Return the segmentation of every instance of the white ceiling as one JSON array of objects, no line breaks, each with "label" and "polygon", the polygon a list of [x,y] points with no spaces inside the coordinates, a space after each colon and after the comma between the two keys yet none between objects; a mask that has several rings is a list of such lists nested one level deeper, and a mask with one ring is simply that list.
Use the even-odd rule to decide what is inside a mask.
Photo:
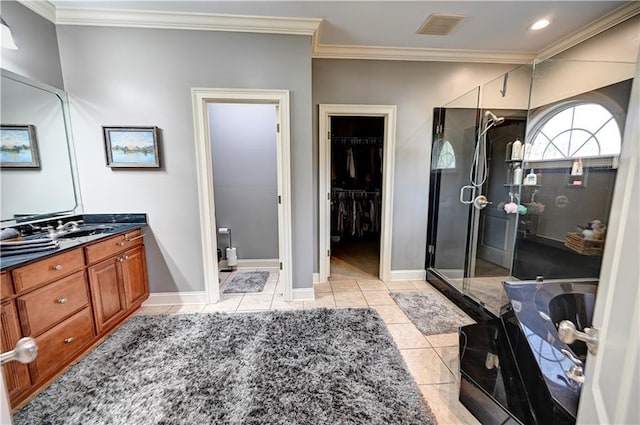
[{"label": "white ceiling", "polygon": [[[366,47],[423,49],[432,50],[494,52],[500,54],[522,53],[534,56],[558,42],[579,32],[599,21],[606,20],[608,15],[622,7],[627,10],[626,15],[640,13],[640,2],[610,1],[370,1],[168,1],[101,1],[51,0],[58,9],[73,8],[143,10],[154,11],[305,18],[322,18],[321,30],[316,35],[316,44],[328,47],[334,46],[356,48]],[[431,13],[465,15],[464,21],[448,36],[429,36],[416,34],[417,30]],[[542,17],[550,17],[553,22],[548,28],[534,33],[526,28],[534,21]]]}]

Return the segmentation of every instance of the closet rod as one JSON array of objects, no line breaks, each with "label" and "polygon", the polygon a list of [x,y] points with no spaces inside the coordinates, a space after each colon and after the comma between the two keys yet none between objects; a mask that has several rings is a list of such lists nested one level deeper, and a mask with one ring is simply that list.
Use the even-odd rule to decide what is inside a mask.
[{"label": "closet rod", "polygon": [[383,137],[339,137],[333,136],[332,141],[339,143],[356,145],[363,144],[383,144]]},{"label": "closet rod", "polygon": [[355,193],[360,194],[380,194],[380,191],[376,191],[358,190],[341,189],[337,188],[332,188],[332,192],[339,193],[346,193],[351,194]]}]

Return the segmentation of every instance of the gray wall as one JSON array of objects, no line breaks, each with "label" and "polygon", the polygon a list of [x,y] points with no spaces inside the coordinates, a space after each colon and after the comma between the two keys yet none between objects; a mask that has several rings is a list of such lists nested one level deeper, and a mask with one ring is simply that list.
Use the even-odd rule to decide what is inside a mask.
[{"label": "gray wall", "polygon": [[6,21],[10,28],[18,50],[1,49],[2,59],[1,64],[3,68],[61,89],[63,88],[63,80],[55,25],[51,22],[37,14],[15,1],[11,0],[7,1],[3,0],[1,6],[2,18]]},{"label": "gray wall", "polygon": [[[209,105],[209,122],[211,139],[215,206],[216,228],[227,227],[232,229],[232,241],[239,259],[278,259],[277,173],[276,130],[276,105],[214,103]],[[228,235],[219,235],[218,248],[224,250],[228,245]]]},{"label": "gray wall", "polygon": [[318,270],[317,244],[318,238],[317,203],[318,178],[317,105],[325,103],[348,104],[391,104],[398,105],[394,186],[392,254],[391,270],[409,270],[424,269],[425,260],[429,173],[433,108],[443,105],[466,92],[472,87],[481,85],[514,68],[512,64],[482,64],[349,60],[319,60],[313,60],[314,152],[313,160],[314,172],[314,270]]},{"label": "gray wall", "polygon": [[[71,100],[73,130],[75,139],[84,209],[88,212],[147,212],[152,236],[146,239],[151,292],[195,291],[204,290],[192,109],[190,89],[194,87],[287,89],[291,91],[293,276],[293,287],[310,287],[312,283],[312,219],[311,70],[311,37],[202,31],[60,26],[58,32],[64,81]],[[155,125],[162,129],[160,142],[163,167],[158,170],[113,170],[105,166],[103,141],[101,131],[102,125]]]}]

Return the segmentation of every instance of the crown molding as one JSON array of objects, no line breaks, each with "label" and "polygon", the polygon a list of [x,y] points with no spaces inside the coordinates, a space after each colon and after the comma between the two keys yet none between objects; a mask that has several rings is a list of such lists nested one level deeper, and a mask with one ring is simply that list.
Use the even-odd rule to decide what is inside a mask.
[{"label": "crown molding", "polygon": [[54,4],[47,0],[18,0],[19,3],[53,23],[56,24],[56,8]]},{"label": "crown molding", "polygon": [[135,10],[96,9],[70,8],[58,7],[56,11],[56,25],[70,25],[145,28],[152,28],[219,31],[280,34],[313,36],[322,20],[313,18],[298,18],[213,14],[197,13],[167,12]]},{"label": "crown molding", "polygon": [[530,64],[535,57],[535,52],[512,52],[494,51],[450,49],[409,48],[373,46],[335,45],[315,44],[312,57],[316,59],[352,59],[375,60],[416,61],[456,62],[489,63]]},{"label": "crown molding", "polygon": [[542,60],[547,59],[581,43],[621,23],[639,14],[640,14],[640,2],[634,1],[613,11],[585,27],[567,36],[537,52],[536,59]]}]

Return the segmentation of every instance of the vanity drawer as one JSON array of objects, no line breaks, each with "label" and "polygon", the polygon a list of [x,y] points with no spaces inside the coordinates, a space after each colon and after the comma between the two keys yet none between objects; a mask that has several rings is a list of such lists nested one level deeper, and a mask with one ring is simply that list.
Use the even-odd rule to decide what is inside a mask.
[{"label": "vanity drawer", "polygon": [[18,268],[12,271],[13,280],[17,294],[23,292],[29,289],[37,287],[43,284],[60,278],[82,269],[84,266],[84,257],[81,247],[80,248],[41,260],[29,265]]},{"label": "vanity drawer", "polygon": [[95,335],[94,331],[92,315],[89,308],[85,308],[63,322],[46,332],[36,338],[39,349],[38,355],[35,361],[29,365],[33,383],[45,379],[59,368],[72,356],[81,349],[92,341]]},{"label": "vanity drawer", "polygon": [[88,264],[92,264],[110,257],[126,250],[132,247],[143,243],[143,239],[141,229],[136,229],[127,233],[116,236],[89,246],[85,248]]},{"label": "vanity drawer", "polygon": [[14,293],[11,278],[8,272],[2,272],[0,276],[0,299],[3,300],[10,298]]},{"label": "vanity drawer", "polygon": [[86,278],[83,270],[56,282],[17,298],[17,303],[24,335],[36,336],[58,322],[69,316],[83,307],[89,305],[89,299]]}]

